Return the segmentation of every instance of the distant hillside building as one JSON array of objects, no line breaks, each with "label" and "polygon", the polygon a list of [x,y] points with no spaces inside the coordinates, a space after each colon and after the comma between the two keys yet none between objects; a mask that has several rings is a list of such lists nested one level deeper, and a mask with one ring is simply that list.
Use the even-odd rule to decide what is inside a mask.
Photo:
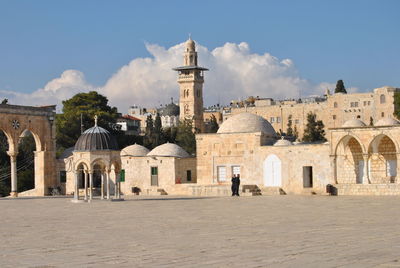
[{"label": "distant hillside building", "polygon": [[373,124],[383,118],[394,118],[393,114],[395,110],[394,101],[394,96],[395,92],[400,92],[400,88],[397,88],[385,86],[385,87],[374,89],[373,92],[348,94],[338,93],[332,95],[328,94],[324,97],[312,97],[300,100],[293,100],[275,101],[270,98],[259,99],[255,100],[254,106],[240,107],[232,107],[224,109],[223,116],[224,121],[234,115],[246,112],[259,115],[268,120],[277,132],[281,131],[286,133],[289,115],[292,119],[293,127],[296,126],[301,138],[307,123],[307,115],[310,111],[316,114],[318,120],[322,120],[326,129],[340,127],[347,121],[353,119],[358,119],[368,124],[372,120]]}]

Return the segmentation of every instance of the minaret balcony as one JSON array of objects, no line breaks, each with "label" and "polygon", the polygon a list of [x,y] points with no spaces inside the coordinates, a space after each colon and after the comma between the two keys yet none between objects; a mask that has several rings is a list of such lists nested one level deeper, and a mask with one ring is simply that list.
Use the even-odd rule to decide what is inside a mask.
[{"label": "minaret balcony", "polygon": [[200,81],[204,82],[204,76],[203,76],[199,74],[180,74],[178,78],[178,81]]}]

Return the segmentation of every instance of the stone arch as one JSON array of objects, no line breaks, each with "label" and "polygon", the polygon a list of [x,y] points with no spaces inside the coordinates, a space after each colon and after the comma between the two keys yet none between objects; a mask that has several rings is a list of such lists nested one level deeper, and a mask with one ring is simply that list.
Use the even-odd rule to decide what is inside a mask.
[{"label": "stone arch", "polygon": [[263,165],[264,171],[264,185],[268,187],[281,187],[282,185],[282,176],[281,165],[281,161],[278,156],[274,154],[270,154],[264,161]]},{"label": "stone arch", "polygon": [[38,133],[38,131],[31,129],[33,128],[28,127],[24,129],[19,133],[19,137],[23,136],[26,131],[29,131],[30,133],[33,137],[35,141],[36,150],[37,152],[42,151],[42,142]]},{"label": "stone arch", "polygon": [[84,166],[83,167],[85,171],[89,171],[91,166],[90,163],[89,163],[85,160],[81,160],[77,161],[74,165],[74,171],[78,171],[80,166]]},{"label": "stone arch", "polygon": [[363,145],[358,138],[352,135],[346,135],[339,141],[336,147],[335,153],[336,159],[336,175],[338,183],[362,183],[364,175],[364,168],[366,164],[364,160],[364,156],[365,152]]},{"label": "stone arch", "polygon": [[13,139],[12,135],[5,130],[0,128],[0,132],[4,133],[5,137],[6,136],[8,144],[8,151],[13,152],[16,150],[15,145],[14,139]]},{"label": "stone arch", "polygon": [[397,156],[398,148],[396,142],[392,138],[385,134],[381,134],[374,137],[370,143],[368,150],[369,156],[369,176],[371,183],[393,183],[397,175]]}]

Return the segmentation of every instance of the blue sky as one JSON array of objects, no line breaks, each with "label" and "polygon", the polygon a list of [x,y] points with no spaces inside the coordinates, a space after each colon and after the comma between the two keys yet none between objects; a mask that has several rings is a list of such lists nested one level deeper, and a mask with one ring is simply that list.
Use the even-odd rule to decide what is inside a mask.
[{"label": "blue sky", "polygon": [[400,1],[205,1],[47,1],[11,1],[0,0],[0,90],[28,93],[44,87],[47,83],[69,69],[78,70],[83,73],[87,82],[96,86],[102,86],[122,67],[134,59],[152,56],[144,43],[157,44],[169,48],[185,41],[189,32],[198,43],[211,51],[229,42],[237,44],[245,42],[249,45],[251,52],[260,55],[268,53],[281,60],[287,58],[292,60],[300,77],[316,84],[324,82],[333,83],[338,79],[344,79],[346,87],[356,87],[360,92],[385,85],[400,87]]}]

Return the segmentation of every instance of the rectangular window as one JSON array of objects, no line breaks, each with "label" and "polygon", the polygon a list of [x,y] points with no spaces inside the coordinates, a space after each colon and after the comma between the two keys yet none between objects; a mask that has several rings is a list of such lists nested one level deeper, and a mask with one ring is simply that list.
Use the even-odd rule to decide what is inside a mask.
[{"label": "rectangular window", "polygon": [[226,167],[224,166],[219,166],[217,167],[217,171],[218,181],[221,182],[226,181]]},{"label": "rectangular window", "polygon": [[120,172],[120,182],[125,182],[125,171],[123,168]]},{"label": "rectangular window", "polygon": [[334,115],[332,116],[333,120],[336,120],[336,115]]},{"label": "rectangular window", "polygon": [[270,123],[274,123],[275,119],[274,117],[270,117]]},{"label": "rectangular window", "polygon": [[158,167],[151,167],[151,186],[158,186]]},{"label": "rectangular window", "polygon": [[295,119],[295,124],[299,124],[299,119]]},{"label": "rectangular window", "polygon": [[355,102],[354,105],[354,107],[358,107],[358,102]]},{"label": "rectangular window", "polygon": [[303,187],[306,188],[312,188],[313,186],[313,177],[312,166],[303,166]]},{"label": "rectangular window", "polygon": [[370,101],[368,101],[368,107],[370,105]]},{"label": "rectangular window", "polygon": [[354,107],[354,102],[351,102],[350,105],[350,107]]},{"label": "rectangular window", "polygon": [[281,119],[280,117],[277,117],[276,120],[277,123],[280,123]]},{"label": "rectangular window", "polygon": [[191,170],[187,170],[186,173],[186,179],[187,181],[191,181],[192,179]]},{"label": "rectangular window", "polygon": [[66,171],[60,171],[60,183],[66,183]]},{"label": "rectangular window", "polygon": [[241,173],[240,174],[241,171],[240,166],[232,166],[232,175],[240,175]]}]

